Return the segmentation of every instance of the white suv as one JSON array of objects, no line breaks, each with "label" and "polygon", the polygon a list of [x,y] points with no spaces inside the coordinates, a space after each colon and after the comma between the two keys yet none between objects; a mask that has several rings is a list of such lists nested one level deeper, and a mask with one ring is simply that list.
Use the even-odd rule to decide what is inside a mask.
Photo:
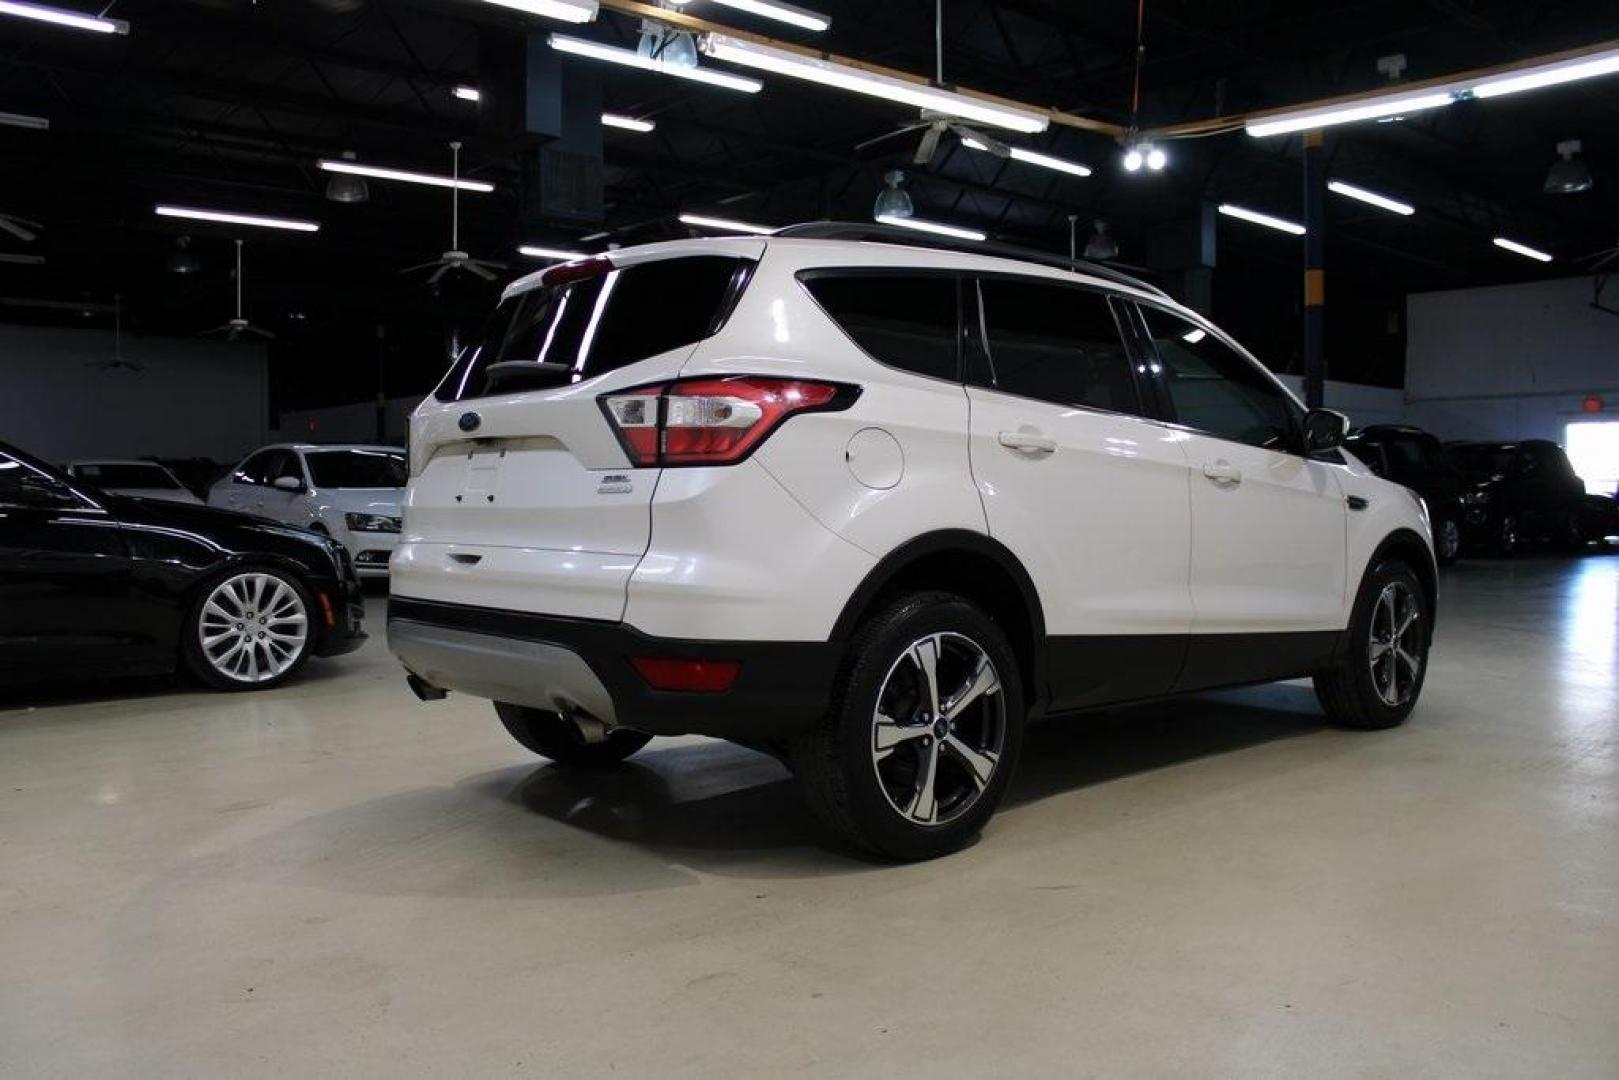
[{"label": "white suv", "polygon": [[208,504],[263,516],[331,536],[345,546],[361,576],[384,577],[400,531],[400,503],[407,474],[406,455],[397,447],[365,445],[282,444],[264,447],[250,454],[209,489]]},{"label": "white suv", "polygon": [[705,733],[778,754],[791,766],[816,812],[846,840],[895,858],[927,858],[959,847],[982,826],[1005,793],[1030,718],[1223,686],[1311,676],[1328,716],[1351,727],[1387,728],[1408,716],[1422,687],[1436,601],[1436,573],[1426,512],[1410,491],[1379,479],[1340,447],[1348,422],[1338,413],[1304,410],[1278,381],[1212,324],[1151,288],[1103,268],[917,246],[870,227],[816,225],[763,237],[663,242],[547,269],[509,286],[479,346],[468,349],[413,417],[403,535],[393,562],[388,638],[422,698],[453,690],[489,698],[517,741],[561,764],[602,765],[631,755],[654,735]]}]

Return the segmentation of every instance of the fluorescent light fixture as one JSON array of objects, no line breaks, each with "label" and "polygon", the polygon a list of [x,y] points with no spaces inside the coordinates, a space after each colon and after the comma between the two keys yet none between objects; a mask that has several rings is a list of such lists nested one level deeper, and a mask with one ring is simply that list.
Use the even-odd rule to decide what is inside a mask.
[{"label": "fluorescent light fixture", "polygon": [[1181,335],[1181,340],[1189,344],[1196,344],[1202,341],[1207,336],[1207,332],[1201,328],[1195,328]]},{"label": "fluorescent light fixture", "polygon": [[1457,97],[1450,89],[1412,94],[1393,94],[1363,102],[1285,112],[1246,121],[1246,131],[1250,136],[1261,137],[1285,134],[1401,114],[1407,114],[1451,104]]},{"label": "fluorescent light fixture", "polygon": [[43,265],[46,261],[45,256],[4,253],[0,253],[0,263],[19,265]]},{"label": "fluorescent light fixture", "polygon": [[892,215],[878,215],[875,220],[881,223],[954,238],[980,242],[987,239],[986,234],[976,230],[929,221],[912,217],[900,217]]},{"label": "fluorescent light fixture", "polygon": [[654,130],[656,126],[654,122],[612,113],[602,113],[601,120],[603,125],[629,131],[641,133],[648,133]]},{"label": "fluorescent light fixture", "polygon": [[[1008,147],[1010,158],[1029,164],[1078,176],[1085,177],[1092,175],[1092,169],[1082,164],[1032,151],[1019,147]],[[961,144],[972,150],[984,152],[994,152],[988,144],[970,136],[962,136],[960,140]]]},{"label": "fluorescent light fixture", "polygon": [[1357,186],[1340,181],[1334,180],[1328,183],[1328,189],[1336,193],[1380,208],[1404,216],[1411,216],[1415,211],[1413,206]]},{"label": "fluorescent light fixture", "polygon": [[575,23],[586,23],[596,20],[599,9],[598,0],[486,0],[486,2],[537,16]]},{"label": "fluorescent light fixture", "polygon": [[756,93],[764,86],[759,80],[709,68],[699,67],[684,67],[641,55],[635,51],[561,34],[550,34],[548,42],[553,49],[566,53],[613,63],[748,93]]},{"label": "fluorescent light fixture", "polygon": [[1599,53],[1556,61],[1480,81],[1472,87],[1473,96],[1480,98],[1490,98],[1619,72],[1619,49],[1611,49]]},{"label": "fluorescent light fixture", "polygon": [[[716,4],[794,25],[800,28],[816,32],[826,31],[832,23],[829,16],[775,0],[711,0]],[[692,0],[670,0],[676,6],[684,6]]]},{"label": "fluorescent light fixture", "polygon": [[0,0],[0,16],[11,16],[105,34],[128,34],[130,25],[122,20],[102,18],[79,12],[12,0]]},{"label": "fluorescent light fixture", "polygon": [[477,102],[481,101],[481,91],[476,87],[464,85],[458,85],[453,88],[453,96],[458,99],[471,102]]},{"label": "fluorescent light fixture", "polygon": [[322,159],[316,164],[324,171],[382,179],[393,180],[481,193],[488,193],[494,190],[494,185],[485,182],[454,178],[447,176],[365,165],[345,160]]},{"label": "fluorescent light fixture", "polygon": [[314,233],[321,227],[317,222],[217,211],[160,204],[155,207],[155,213],[160,216],[189,219],[224,224],[233,224]]},{"label": "fluorescent light fixture", "polygon": [[1049,117],[1044,113],[932,87],[926,84],[875,73],[796,52],[712,33],[703,38],[704,53],[715,59],[771,72],[1024,133],[1039,133],[1049,126]]},{"label": "fluorescent light fixture", "polygon": [[36,130],[47,130],[51,124],[47,118],[7,112],[0,112],[0,125],[10,126]]},{"label": "fluorescent light fixture", "polygon": [[729,232],[738,232],[759,235],[767,235],[774,232],[776,228],[734,220],[687,213],[681,213],[678,218],[679,221],[690,226]]},{"label": "fluorescent light fixture", "polygon": [[518,248],[519,254],[533,258],[558,261],[570,261],[587,257],[587,253],[530,245],[523,245]]},{"label": "fluorescent light fixture", "polygon": [[1307,229],[1301,224],[1232,204],[1221,204],[1218,208],[1219,213],[1295,235],[1304,235]]},{"label": "fluorescent light fixture", "polygon": [[1550,254],[1506,238],[1495,237],[1492,242],[1496,246],[1513,253],[1546,263],[1553,261],[1554,256]]}]

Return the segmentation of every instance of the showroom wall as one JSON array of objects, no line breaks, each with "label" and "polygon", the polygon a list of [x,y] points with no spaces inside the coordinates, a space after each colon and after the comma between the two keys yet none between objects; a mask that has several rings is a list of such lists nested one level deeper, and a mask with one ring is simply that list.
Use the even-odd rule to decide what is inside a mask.
[{"label": "showroom wall", "polygon": [[[376,407],[373,402],[360,403],[283,412],[279,418],[279,430],[272,437],[288,441],[335,442],[377,442]],[[403,446],[407,436],[409,415],[421,401],[420,396],[387,399],[385,406],[384,443]]]},{"label": "showroom wall", "polygon": [[[1582,398],[1593,393],[1604,398],[1610,410],[1619,410],[1619,316],[1593,307],[1593,280],[1583,277],[1498,287],[1415,294],[1408,298],[1408,341],[1405,394],[1408,420],[1447,439],[1543,438],[1562,441],[1564,423],[1580,415]],[[1608,304],[1619,309],[1619,288],[1609,290]]]},{"label": "showroom wall", "polygon": [[264,345],[178,338],[122,338],[122,358],[142,370],[109,367],[115,356],[114,334],[108,330],[0,325],[0,438],[54,463],[84,457],[207,457],[229,462],[265,440],[268,423],[267,365]]}]

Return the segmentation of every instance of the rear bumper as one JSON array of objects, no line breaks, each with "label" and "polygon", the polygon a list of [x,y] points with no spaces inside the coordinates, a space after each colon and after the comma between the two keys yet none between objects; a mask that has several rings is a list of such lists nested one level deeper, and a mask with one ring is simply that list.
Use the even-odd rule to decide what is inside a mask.
[{"label": "rear bumper", "polygon": [[[388,631],[390,648],[411,672],[436,687],[543,709],[582,710],[607,724],[662,735],[698,734],[749,742],[776,739],[806,730],[824,714],[838,657],[836,646],[827,642],[759,642],[699,641],[648,636],[623,623],[540,615],[395,596],[389,602]],[[737,662],[741,667],[730,690],[716,693],[658,691],[649,686],[630,663],[631,656]]]}]

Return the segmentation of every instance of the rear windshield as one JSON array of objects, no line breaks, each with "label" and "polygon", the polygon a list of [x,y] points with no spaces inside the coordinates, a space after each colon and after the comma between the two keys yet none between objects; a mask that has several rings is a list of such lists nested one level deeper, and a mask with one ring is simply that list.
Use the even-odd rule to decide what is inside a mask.
[{"label": "rear windshield", "polygon": [[549,287],[541,286],[501,301],[478,343],[466,350],[434,393],[439,401],[458,401],[492,394],[564,385],[590,378],[707,338],[720,329],[742,290],[753,262],[729,256],[692,256],[635,265]]},{"label": "rear windshield", "polygon": [[1504,476],[1510,472],[1516,449],[1515,445],[1469,444],[1450,447],[1449,456],[1461,472],[1472,478],[1483,479]]},{"label": "rear windshield", "polygon": [[88,463],[73,466],[73,476],[86,482],[103,488],[123,489],[180,490],[181,485],[161,466],[135,463]]},{"label": "rear windshield", "polygon": [[399,488],[404,486],[408,478],[408,469],[404,453],[395,451],[353,449],[308,451],[305,455],[313,484],[318,488]]}]

